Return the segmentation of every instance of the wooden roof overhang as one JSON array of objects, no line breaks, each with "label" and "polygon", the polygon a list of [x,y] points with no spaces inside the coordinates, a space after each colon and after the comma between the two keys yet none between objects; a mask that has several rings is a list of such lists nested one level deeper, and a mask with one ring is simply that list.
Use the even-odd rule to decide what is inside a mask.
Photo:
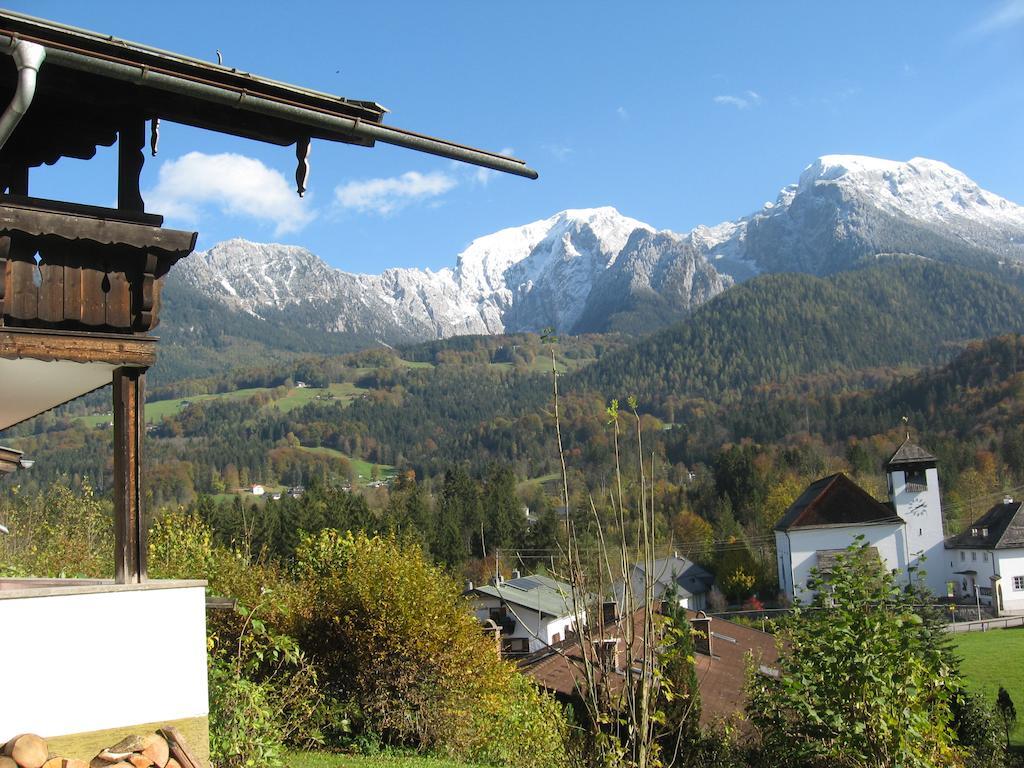
[{"label": "wooden roof overhang", "polygon": [[[98,146],[112,146],[127,120],[165,120],[285,146],[295,144],[302,163],[313,138],[369,147],[380,141],[459,160],[530,178],[538,177],[522,160],[382,124],[385,108],[371,101],[349,99],[286,84],[230,68],[108,36],[9,11],[0,11],[0,50],[10,52],[18,39],[41,44],[47,52],[39,73],[34,101],[3,153],[28,162],[28,167],[54,163],[62,156],[90,159]],[[0,101],[15,91],[17,73],[13,63],[0,71]]]}]

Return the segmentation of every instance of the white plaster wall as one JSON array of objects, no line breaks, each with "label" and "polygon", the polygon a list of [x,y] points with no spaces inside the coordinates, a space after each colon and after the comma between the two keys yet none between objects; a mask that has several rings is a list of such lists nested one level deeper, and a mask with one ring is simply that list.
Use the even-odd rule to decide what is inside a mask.
[{"label": "white plaster wall", "polygon": [[[906,575],[906,548],[902,524],[893,523],[880,525],[841,526],[824,528],[796,529],[789,531],[789,538],[792,582],[795,586],[792,594],[794,598],[806,602],[813,598],[813,591],[807,589],[806,584],[810,576],[811,569],[817,566],[816,551],[821,550],[837,550],[844,549],[853,543],[857,535],[864,535],[866,544],[876,547],[887,569],[899,571]],[[905,575],[900,578],[905,580]]]},{"label": "white plaster wall", "polygon": [[[575,624],[575,617],[571,615],[554,618],[531,609],[508,603],[507,608],[508,616],[516,621],[514,630],[510,633],[502,633],[502,638],[525,638],[529,640],[530,652],[538,650],[553,642],[553,638],[556,633],[560,635],[560,639],[564,639],[566,631]],[[474,596],[474,614],[479,621],[484,621],[489,618],[491,609],[497,609],[501,602],[496,598],[485,596]]]},{"label": "white plaster wall", "polygon": [[550,620],[546,624],[544,632],[545,639],[548,644],[555,642],[554,635],[558,634],[560,640],[564,640],[566,636],[566,632],[575,625],[575,618],[572,616],[568,616]]},{"label": "white plaster wall", "polygon": [[208,715],[205,610],[205,589],[201,587],[155,589],[0,599],[0,676],[4,682],[0,694],[0,743],[19,733],[30,732],[47,737]]},{"label": "white plaster wall", "polygon": [[[955,573],[958,571],[973,570],[977,572],[972,579],[977,586],[985,588],[992,588],[992,577],[999,573],[998,556],[993,554],[990,550],[974,549],[960,549],[946,550],[946,560],[944,565],[953,564],[947,571],[947,579],[955,583],[955,596],[959,599],[975,600],[975,595],[970,586],[972,577],[968,575]],[[990,603],[990,596],[980,595],[981,603],[986,604]],[[964,592],[963,585],[966,580],[968,584],[968,590]],[[1007,594],[1005,578],[1003,588],[1005,598]]]},{"label": "white plaster wall", "polygon": [[1019,611],[1024,610],[1024,590],[1013,590],[1013,576],[1024,576],[1024,549],[1018,549],[996,550],[997,568],[1002,580],[1003,608],[1008,611]]},{"label": "white plaster wall", "polygon": [[[906,491],[906,473],[902,471],[891,471],[892,497],[897,514],[907,522],[906,536],[910,567],[923,569],[926,573],[925,583],[935,595],[946,595],[946,582],[948,578],[946,563],[938,474],[936,468],[930,468],[925,471],[927,487],[925,491]],[[923,562],[918,558],[923,555]]]}]

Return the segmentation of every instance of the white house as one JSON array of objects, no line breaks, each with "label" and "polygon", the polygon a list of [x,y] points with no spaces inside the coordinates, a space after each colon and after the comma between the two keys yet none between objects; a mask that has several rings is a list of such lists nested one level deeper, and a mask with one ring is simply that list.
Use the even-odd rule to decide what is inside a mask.
[{"label": "white house", "polygon": [[[664,599],[673,587],[679,607],[700,611],[706,608],[706,595],[714,583],[714,575],[676,552],[671,556],[654,560],[652,564],[653,599],[659,601]],[[630,578],[636,605],[642,604],[646,569],[642,563],[638,563],[633,566]],[[621,605],[623,601],[622,581],[615,585],[615,598]]]},{"label": "white house", "polygon": [[842,473],[823,478],[811,484],[789,508],[775,527],[780,590],[791,600],[808,600],[813,594],[808,585],[812,569],[827,570],[838,551],[845,550],[859,536],[863,536],[866,544],[874,548],[886,568],[906,571],[908,562],[905,523],[891,507],[878,501]]},{"label": "white house", "polygon": [[991,606],[997,613],[1024,611],[1024,507],[1024,503],[1005,497],[1002,502],[995,505],[960,534],[947,540],[945,553],[956,594],[961,598],[975,598],[975,587],[981,602]]},{"label": "white house", "polygon": [[492,620],[500,630],[502,653],[512,655],[526,654],[559,642],[575,629],[576,621],[571,585],[541,575],[520,577],[516,571],[513,578],[506,581],[499,578],[494,583],[475,587],[470,583],[464,593],[472,602],[474,614],[481,623]]},{"label": "white house", "polygon": [[780,590],[791,599],[808,599],[812,594],[807,586],[811,568],[824,571],[833,563],[836,552],[846,549],[859,535],[874,550],[886,569],[899,572],[905,581],[918,577],[936,595],[946,595],[948,576],[936,462],[935,457],[911,442],[908,436],[885,465],[890,499],[889,504],[881,503],[842,473],[813,482],[789,508],[775,527],[775,532]]}]

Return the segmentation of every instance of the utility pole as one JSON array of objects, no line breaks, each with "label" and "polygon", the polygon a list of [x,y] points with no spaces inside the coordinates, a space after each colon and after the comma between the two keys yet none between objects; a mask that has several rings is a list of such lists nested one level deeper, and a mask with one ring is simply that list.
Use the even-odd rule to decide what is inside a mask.
[{"label": "utility pole", "polygon": [[982,620],[981,610],[980,603],[980,590],[979,586],[975,582],[974,588],[976,599],[978,621]]}]

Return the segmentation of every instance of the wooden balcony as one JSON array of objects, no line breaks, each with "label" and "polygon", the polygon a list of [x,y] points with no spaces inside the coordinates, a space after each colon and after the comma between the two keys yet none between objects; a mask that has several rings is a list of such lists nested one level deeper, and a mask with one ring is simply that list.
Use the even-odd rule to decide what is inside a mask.
[{"label": "wooden balcony", "polygon": [[162,217],[9,195],[0,195],[0,326],[61,330],[78,330],[122,334],[149,333],[159,322],[161,279],[175,262],[191,253],[197,233],[161,228]]}]

